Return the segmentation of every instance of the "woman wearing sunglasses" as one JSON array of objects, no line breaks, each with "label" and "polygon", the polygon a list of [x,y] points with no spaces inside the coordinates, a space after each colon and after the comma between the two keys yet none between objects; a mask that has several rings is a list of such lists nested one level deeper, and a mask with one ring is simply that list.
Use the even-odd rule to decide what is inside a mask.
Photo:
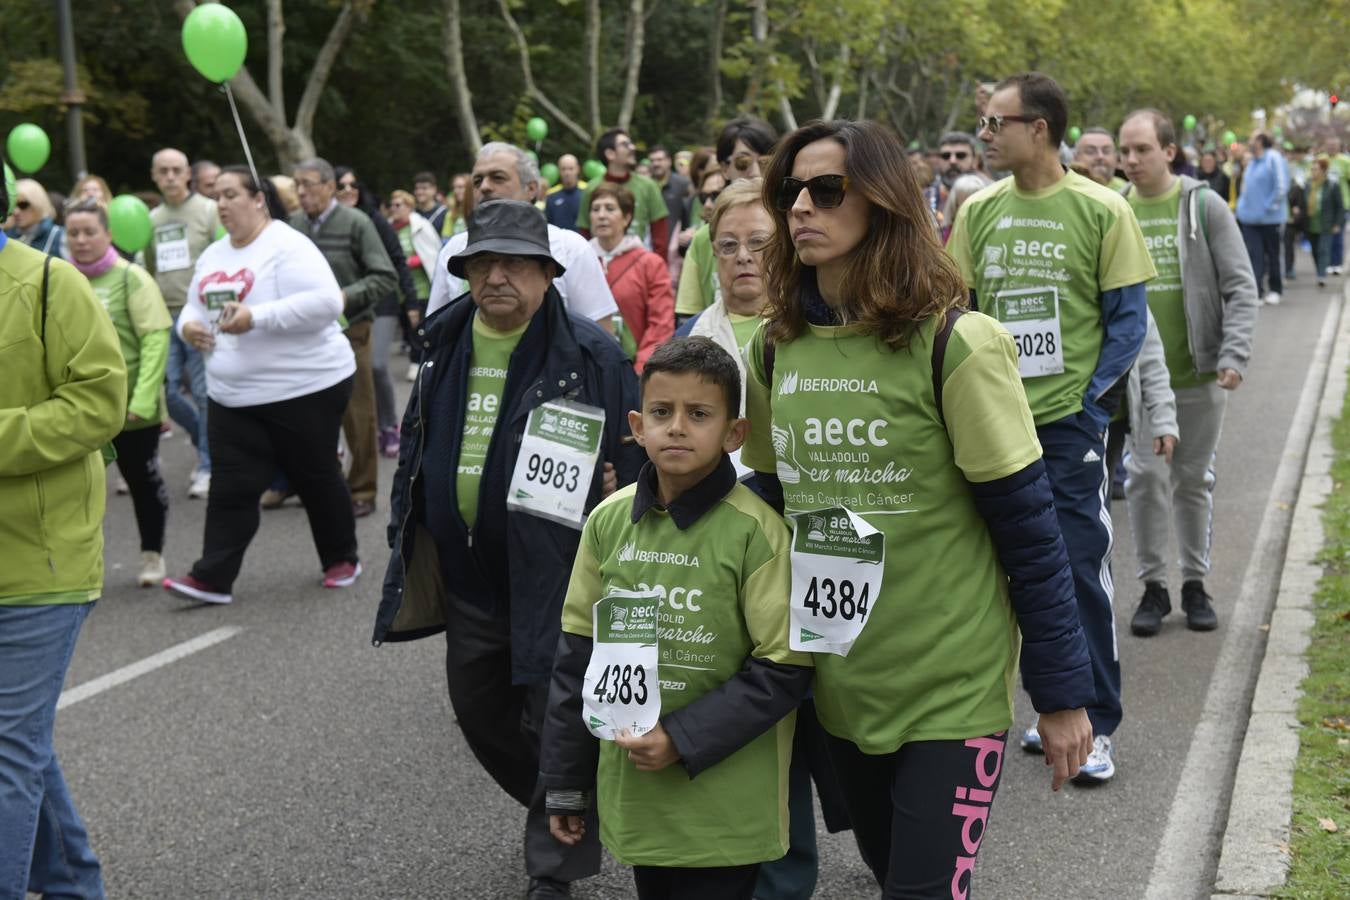
[{"label": "woman wearing sunglasses", "polygon": [[1053,789],[1072,774],[1090,750],[1091,732],[1081,707],[1094,696],[1087,652],[1077,617],[1072,581],[1010,335],[991,318],[961,310],[965,288],[953,262],[944,254],[899,139],[875,122],[812,122],[786,138],[766,168],[764,202],[773,209],[774,237],[762,253],[767,277],[767,322],[747,348],[747,411],[753,427],[742,460],[766,478],[777,477],[793,534],[790,641],[793,648],[815,651],[815,703],[863,857],[888,897],[966,896],[1001,770],[1022,631],[1022,677],[1052,734]]},{"label": "woman wearing sunglasses", "polygon": [[6,232],[7,236],[49,255],[60,258],[65,241],[64,230],[55,220],[55,210],[44,188],[33,179],[20,179],[15,183],[16,195],[11,226]]}]

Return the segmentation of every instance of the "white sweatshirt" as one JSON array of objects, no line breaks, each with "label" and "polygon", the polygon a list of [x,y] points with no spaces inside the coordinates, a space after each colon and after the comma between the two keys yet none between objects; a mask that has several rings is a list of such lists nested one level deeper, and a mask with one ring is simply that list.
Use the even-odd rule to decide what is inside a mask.
[{"label": "white sweatshirt", "polygon": [[[198,259],[188,291],[187,300],[176,326],[180,337],[187,322],[200,322],[217,331],[215,349],[206,353],[207,395],[226,407],[255,406],[312,394],[337,384],[355,372],[354,353],[337,320],[343,309],[341,290],[325,258],[310,239],[283,222],[273,221],[246,247],[234,247],[227,236],[211,244]],[[237,300],[247,305],[253,316],[253,329],[241,335],[220,334],[212,324],[219,311],[207,309],[228,300]]]}]

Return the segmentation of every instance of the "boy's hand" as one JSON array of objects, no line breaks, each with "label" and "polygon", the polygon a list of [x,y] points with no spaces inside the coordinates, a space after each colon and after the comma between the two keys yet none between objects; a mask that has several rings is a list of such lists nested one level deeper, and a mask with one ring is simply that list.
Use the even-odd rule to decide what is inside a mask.
[{"label": "boy's hand", "polygon": [[582,816],[574,815],[549,815],[549,826],[550,832],[555,839],[570,846],[579,843],[585,834],[584,820]]},{"label": "boy's hand", "polygon": [[669,735],[659,722],[654,729],[641,737],[634,737],[626,732],[616,735],[615,742],[618,746],[628,751],[629,757],[639,771],[659,771],[680,760],[680,756]]},{"label": "boy's hand", "polygon": [[612,463],[606,462],[603,465],[602,488],[602,499],[607,497],[614,493],[617,489],[617,473]]},{"label": "boy's hand", "polygon": [[1052,782],[1052,791],[1058,791],[1065,781],[1077,774],[1091,752],[1093,743],[1093,731],[1085,710],[1080,708],[1041,714],[1037,726],[1041,736],[1046,765],[1053,767]]}]

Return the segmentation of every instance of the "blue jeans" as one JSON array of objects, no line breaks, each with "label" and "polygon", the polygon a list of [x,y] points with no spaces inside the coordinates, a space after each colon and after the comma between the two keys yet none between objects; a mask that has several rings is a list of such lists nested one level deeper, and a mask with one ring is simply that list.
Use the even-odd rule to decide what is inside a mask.
[{"label": "blue jeans", "polygon": [[[211,467],[207,430],[208,402],[205,360],[200,351],[185,342],[179,337],[176,327],[177,313],[174,314],[175,327],[170,330],[170,345],[166,368],[166,397],[168,411],[172,419],[187,432],[198,454],[198,469],[210,473]],[[182,375],[186,368],[192,397],[191,403],[182,395],[180,387]]]},{"label": "blue jeans", "polygon": [[1273,224],[1240,224],[1240,229],[1252,266],[1259,294],[1264,296],[1267,291],[1263,283],[1268,281],[1268,291],[1276,293],[1283,293],[1280,226]]},{"label": "blue jeans", "polygon": [[53,748],[53,731],[57,702],[80,629],[93,604],[41,606],[0,606],[0,900],[24,900],[27,891],[43,894],[44,898],[104,898],[100,866],[88,842],[88,835],[72,801]]},{"label": "blue jeans", "polygon": [[1324,234],[1309,234],[1309,239],[1312,245],[1317,277],[1320,281],[1326,277],[1331,258],[1334,239],[1342,236],[1338,234],[1326,233]]},{"label": "blue jeans", "polygon": [[[1329,253],[1329,266],[1344,266],[1344,237],[1345,239],[1344,226],[1341,231],[1331,235]],[[1350,216],[1350,214],[1343,214],[1341,224],[1344,225]]]}]

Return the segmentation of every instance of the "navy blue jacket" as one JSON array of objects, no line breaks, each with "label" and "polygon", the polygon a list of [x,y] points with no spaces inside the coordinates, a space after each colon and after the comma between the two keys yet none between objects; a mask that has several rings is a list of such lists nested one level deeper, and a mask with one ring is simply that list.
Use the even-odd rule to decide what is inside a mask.
[{"label": "navy blue jacket", "polygon": [[604,461],[614,463],[620,487],[635,480],[644,457],[629,434],[627,411],[638,408],[637,378],[617,342],[591,322],[568,314],[553,286],[512,354],[498,418],[481,479],[477,520],[471,530],[461,516],[456,495],[456,473],[466,413],[465,402],[475,306],[467,293],[427,319],[425,355],[403,422],[399,464],[391,490],[390,559],[373,637],[374,643],[417,639],[445,630],[445,597],[452,594],[510,620],[513,683],[523,684],[548,680],[558,639],[562,606],[581,531],[525,513],[506,510],[505,500],[528,414],[545,402],[565,398],[606,410],[606,420],[600,458],[593,477],[587,511],[600,501]]}]

